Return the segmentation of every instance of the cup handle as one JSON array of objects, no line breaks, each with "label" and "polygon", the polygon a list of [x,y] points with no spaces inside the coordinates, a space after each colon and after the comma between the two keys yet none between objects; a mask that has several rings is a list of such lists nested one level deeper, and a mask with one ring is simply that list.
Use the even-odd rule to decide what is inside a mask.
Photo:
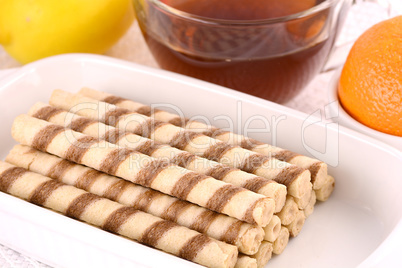
[{"label": "cup handle", "polygon": [[[342,34],[343,27],[348,24],[348,20],[353,16],[359,16],[358,12],[362,13],[369,6],[372,8],[378,8],[383,11],[381,15],[378,16],[379,20],[371,23],[365,28],[367,28],[380,21],[391,17],[393,13],[392,4],[387,0],[354,0],[352,3],[352,7],[347,10],[348,6],[343,6],[339,12],[346,12],[341,10],[345,8],[348,13],[347,17],[342,24],[338,26],[338,32]],[[363,31],[341,43],[336,42],[331,51],[323,68],[321,72],[327,72],[338,68],[343,65],[354,43]],[[363,17],[364,17],[364,14],[359,14]],[[339,36],[336,37],[339,39]]]}]

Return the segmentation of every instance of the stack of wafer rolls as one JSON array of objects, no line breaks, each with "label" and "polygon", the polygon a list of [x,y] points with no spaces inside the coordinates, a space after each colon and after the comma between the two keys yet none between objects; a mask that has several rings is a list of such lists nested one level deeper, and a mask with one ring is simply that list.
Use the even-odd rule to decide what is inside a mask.
[{"label": "stack of wafer rolls", "polygon": [[84,190],[151,214],[174,222],[207,235],[218,240],[237,246],[240,252],[251,255],[256,254],[264,237],[264,230],[260,227],[240,221],[222,214],[219,214],[193,204],[170,196],[103,173],[95,170],[63,159],[56,156],[45,153],[24,145],[15,145],[6,158],[7,162]]},{"label": "stack of wafer rolls", "polygon": [[82,115],[95,120],[98,120],[126,131],[130,131],[142,136],[148,137],[161,143],[168,144],[172,146],[209,159],[267,178],[272,179],[287,186],[288,194],[300,199],[307,194],[310,195],[312,190],[312,186],[310,182],[310,171],[276,159],[253,152],[240,147],[231,145],[204,135],[200,133],[195,133],[173,125],[159,121],[156,121],[151,118],[141,114],[133,113],[126,109],[119,108],[114,105],[88,98],[80,95],[76,95],[59,90],[55,90],[52,95],[50,101],[51,105]]},{"label": "stack of wafer rolls", "polygon": [[228,183],[251,190],[271,198],[275,201],[275,212],[280,212],[285,203],[287,190],[285,186],[274,181],[251,174],[210,160],[193,155],[189,153],[167,145],[158,144],[152,140],[131,133],[127,133],[123,131],[104,124],[98,121],[86,118],[43,103],[36,103],[30,110],[28,114],[34,117],[59,125],[67,127],[95,138],[100,138],[123,147],[130,148],[155,158],[164,158],[175,164],[193,171],[210,176]]},{"label": "stack of wafer rolls", "polygon": [[119,234],[138,241],[142,243],[162,250],[188,260],[210,267],[234,267],[238,253],[236,247],[213,239],[205,235],[172,222],[154,216],[149,214],[87,192],[83,190],[57,181],[14,165],[0,161],[0,190],[38,205],[46,207],[76,219],[92,224],[110,232]]},{"label": "stack of wafer rolls", "polygon": [[[179,128],[169,124],[159,122],[154,122],[151,118],[125,110],[109,104],[59,90],[54,91],[50,100],[51,104],[64,109],[81,114],[93,120],[99,120],[106,123],[114,125],[123,130],[133,132],[150,137],[160,142],[167,142],[164,138],[171,136],[173,140],[177,139],[177,135],[187,138],[186,132]],[[265,161],[266,157],[260,155],[246,150],[239,147],[234,147],[200,134],[192,136],[190,132],[190,139],[187,143],[190,147],[194,147],[194,151],[185,148],[189,146],[179,147],[197,155],[197,150],[201,150],[204,154],[213,148],[217,147],[216,151],[222,150],[221,145],[233,155],[228,156],[231,162],[242,162],[240,166],[248,166],[253,167],[255,161],[264,174],[265,171],[271,172],[278,169],[275,165],[273,168],[270,157],[261,165],[261,158]],[[288,186],[288,192],[294,196],[301,196],[298,198],[296,197],[292,200],[295,202],[299,201],[298,206],[301,210],[307,205],[311,196],[312,188],[309,180],[310,173],[306,170],[275,160],[276,165],[284,163],[284,167],[280,168],[284,173],[278,176],[290,177],[291,182]],[[294,219],[297,215],[301,215],[285,209],[280,213],[285,215],[290,212],[292,217],[285,225],[289,227],[292,226],[292,230],[301,230],[304,221]],[[164,133],[162,127],[169,127],[167,133]],[[198,139],[199,137],[203,138],[194,145],[194,139]],[[244,159],[240,161],[236,159],[239,154]],[[298,233],[293,231],[289,233],[295,237]],[[157,130],[162,132],[157,135],[155,134]],[[156,139],[158,135],[163,138]],[[245,160],[246,165],[242,164]],[[236,167],[236,163],[232,164]],[[289,170],[289,166],[293,168]],[[297,224],[297,228],[293,227]],[[169,128],[172,133],[169,133]],[[302,183],[307,181],[307,184]],[[144,125],[146,130],[144,132]]]},{"label": "stack of wafer rolls", "polygon": [[119,146],[62,127],[27,115],[20,115],[14,121],[12,128],[12,135],[14,139],[22,144],[27,145],[39,150],[53,154],[79,164],[83,164],[98,170],[162,192],[199,205],[217,212],[222,213],[247,222],[261,226],[266,226],[272,217],[275,206],[273,199],[215,179],[211,177],[193,172],[159,159],[153,158],[130,149],[118,147]]},{"label": "stack of wafer rolls", "polygon": [[[50,99],[50,104],[36,103],[26,115],[17,116],[12,127],[12,136],[18,143],[10,152],[5,161],[16,166],[6,166],[18,171],[1,172],[1,166],[10,164],[0,162],[0,190],[63,213],[176,255],[210,267],[264,267],[273,254],[277,255],[283,252],[290,238],[299,234],[306,220],[313,212],[316,200],[325,201],[332,194],[335,181],[327,172],[325,163],[259,142],[197,122],[193,122],[162,110],[153,110],[148,106],[119,98],[109,94],[89,89],[82,89],[79,95],[55,89]],[[46,199],[38,202],[29,191],[50,195],[64,187],[72,187],[67,192],[80,191],[92,197],[88,204],[76,196],[81,204],[75,204],[72,196],[61,200],[59,193],[55,198],[62,204],[48,206]],[[146,239],[142,233],[146,229],[126,230],[126,221],[133,222],[131,215],[143,214],[159,219],[161,226],[168,226],[166,231],[153,226],[146,230]],[[184,228],[182,239],[160,243],[155,236],[176,228]],[[35,178],[31,185],[23,179],[20,190],[9,192],[10,187],[24,175]],[[220,249],[209,258],[205,258],[202,247],[209,244]],[[106,210],[97,205],[96,210],[103,209],[100,217],[95,219],[91,204],[99,199]],[[83,207],[78,215],[69,213],[71,201],[75,207]],[[111,230],[108,221],[110,217],[120,225]],[[200,244],[201,248],[189,255],[189,249],[194,250]],[[90,216],[80,217],[87,209]],[[42,178],[42,183],[34,182],[38,176]],[[156,223],[150,219],[144,218],[144,222]],[[177,248],[171,247],[177,242]]]},{"label": "stack of wafer rolls", "polygon": [[233,145],[237,145],[243,148],[290,163],[306,169],[310,170],[311,174],[311,181],[315,191],[322,189],[320,194],[317,194],[317,199],[321,201],[327,200],[334,188],[334,180],[328,177],[327,166],[324,162],[305,156],[287,150],[254,140],[245,136],[222,130],[204,123],[183,118],[178,115],[161,110],[153,109],[149,106],[103,92],[87,88],[83,88],[79,93],[85,96],[95,99],[113,104],[125,109],[152,117],[158,120],[198,132]]}]

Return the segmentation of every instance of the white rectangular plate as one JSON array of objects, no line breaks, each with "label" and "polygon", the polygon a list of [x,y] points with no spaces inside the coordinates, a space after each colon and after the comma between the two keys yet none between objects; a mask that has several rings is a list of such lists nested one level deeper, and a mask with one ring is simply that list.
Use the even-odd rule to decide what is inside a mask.
[{"label": "white rectangular plate", "polygon": [[[47,102],[52,91],[58,88],[74,92],[85,86],[104,91],[149,104],[175,104],[188,116],[204,116],[214,124],[221,127],[228,127],[227,118],[231,118],[237,132],[242,132],[248,126],[250,136],[302,154],[311,155],[329,163],[329,173],[336,178],[336,188],[329,201],[317,205],[314,213],[308,218],[300,235],[291,240],[284,253],[273,258],[267,267],[367,267],[402,263],[398,250],[402,245],[402,177],[402,156],[400,152],[382,143],[358,133],[273,103],[231,90],[187,77],[106,57],[81,54],[73,54],[49,58],[26,66],[0,80],[0,116],[2,127],[0,131],[0,160],[4,158],[15,143],[11,138],[10,130],[13,119],[18,115],[27,111],[37,101]],[[0,192],[0,242],[10,247],[51,265],[59,267],[183,267],[196,266],[191,263],[79,222]]]}]

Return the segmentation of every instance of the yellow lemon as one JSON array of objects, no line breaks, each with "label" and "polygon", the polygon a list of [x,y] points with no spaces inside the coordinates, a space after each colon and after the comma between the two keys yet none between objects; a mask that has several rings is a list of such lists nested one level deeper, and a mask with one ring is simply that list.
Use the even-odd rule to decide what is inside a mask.
[{"label": "yellow lemon", "polygon": [[0,0],[0,43],[9,54],[21,63],[27,63],[38,59],[57,54],[78,52],[85,53],[104,53],[124,34],[131,24],[134,18],[134,12],[131,0],[34,0]]}]

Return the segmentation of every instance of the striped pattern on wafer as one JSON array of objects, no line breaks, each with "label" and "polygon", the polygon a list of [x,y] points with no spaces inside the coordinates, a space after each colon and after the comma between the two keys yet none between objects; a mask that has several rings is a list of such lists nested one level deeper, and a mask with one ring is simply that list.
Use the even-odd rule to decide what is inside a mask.
[{"label": "striped pattern on wafer", "polygon": [[272,216],[275,206],[273,200],[245,189],[214,179],[208,176],[189,171],[183,168],[173,165],[162,159],[155,159],[127,148],[121,148],[116,145],[103,141],[98,140],[89,136],[25,115],[20,115],[14,121],[12,129],[12,136],[21,144],[30,146],[41,151],[48,152],[76,163],[83,164],[103,172],[123,178],[127,180],[165,193],[247,222],[263,226],[267,224]]},{"label": "striped pattern on wafer", "polygon": [[120,234],[148,245],[203,265],[213,267],[234,267],[237,256],[237,247],[214,240],[197,232],[138,210],[123,205],[51,179],[4,162],[0,162],[0,190],[24,199],[35,204],[49,208],[76,219],[98,226],[107,231]]},{"label": "striped pattern on wafer", "polygon": [[149,116],[161,121],[170,123],[177,126],[194,131],[203,133],[203,134],[223,141],[234,145],[238,145],[246,149],[251,150],[264,155],[268,155],[285,162],[287,162],[298,166],[310,170],[311,174],[311,180],[313,184],[313,189],[318,189],[322,187],[326,179],[327,173],[327,166],[324,162],[277,147],[237,134],[219,129],[201,122],[190,120],[168,112],[156,109],[151,109],[151,107],[143,104],[92,89],[87,88],[83,88],[79,93],[88,97],[107,102],[128,110]]},{"label": "striped pattern on wafer", "polygon": [[29,115],[59,125],[65,126],[74,130],[96,138],[100,138],[123,147],[130,148],[155,158],[164,158],[173,163],[193,171],[204,174],[234,185],[248,189],[274,199],[275,203],[275,212],[279,212],[282,208],[286,199],[286,187],[272,180],[261,177],[212,161],[196,156],[192,154],[167,145],[163,145],[146,138],[130,133],[124,132],[111,126],[104,125],[98,121],[79,116],[49,105],[41,103],[37,103],[29,110]]},{"label": "striped pattern on wafer", "polygon": [[247,254],[252,254],[256,253],[264,236],[264,232],[262,228],[235,219],[224,215],[216,213],[188,202],[161,193],[100,172],[84,166],[79,165],[50,154],[44,153],[30,147],[22,145],[16,145],[7,156],[6,161],[10,163],[84,190],[151,214],[177,223],[181,225],[205,234],[211,237],[237,246],[240,252]]},{"label": "striped pattern on wafer", "polygon": [[113,105],[58,90],[54,90],[50,102],[54,106],[77,113],[95,120],[99,120],[107,124],[111,124],[118,128],[133,132],[138,135],[151,138],[152,139],[209,159],[215,161],[255,174],[259,176],[274,180],[287,186],[288,193],[296,197],[301,198],[307,192],[311,190],[310,175],[309,171],[276,159],[271,157],[261,155],[223,142],[204,135],[200,133],[195,133],[167,123],[156,121],[149,117],[137,113],[133,113],[128,110],[119,108]]}]

